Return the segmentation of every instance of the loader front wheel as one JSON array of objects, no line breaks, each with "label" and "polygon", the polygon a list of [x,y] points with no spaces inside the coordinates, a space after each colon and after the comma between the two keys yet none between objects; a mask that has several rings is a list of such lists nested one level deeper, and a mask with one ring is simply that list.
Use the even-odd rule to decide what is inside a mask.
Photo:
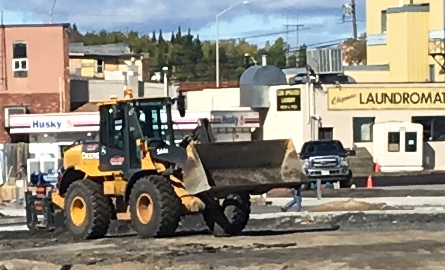
[{"label": "loader front wheel", "polygon": [[109,198],[104,195],[102,185],[93,181],[88,179],[76,181],[70,185],[67,191],[65,199],[66,226],[71,233],[73,233],[76,238],[83,239],[91,239],[100,238],[106,235],[110,224],[111,216],[111,209],[109,203]]},{"label": "loader front wheel", "polygon": [[[251,205],[250,198],[249,194],[232,194],[227,197],[223,202],[220,209],[209,209],[208,211],[204,211],[204,219],[210,231],[212,231],[214,235],[219,237],[224,236],[228,236],[239,235],[246,227],[250,217],[251,209]],[[224,215],[228,222],[226,228],[220,224],[216,221],[218,213],[214,212],[219,210],[222,211]]]},{"label": "loader front wheel", "polygon": [[180,218],[180,211],[181,203],[168,179],[162,176],[156,175],[151,175],[137,180],[131,190],[129,203],[130,207],[132,225],[140,237],[144,238],[169,236],[174,234],[178,226]]}]

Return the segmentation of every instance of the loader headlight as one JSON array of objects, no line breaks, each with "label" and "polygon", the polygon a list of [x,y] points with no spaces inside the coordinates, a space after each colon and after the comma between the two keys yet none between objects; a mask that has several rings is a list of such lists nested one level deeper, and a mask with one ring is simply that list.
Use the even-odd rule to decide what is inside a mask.
[{"label": "loader headlight", "polygon": [[348,158],[343,157],[341,158],[340,159],[340,166],[349,166],[347,159]]}]

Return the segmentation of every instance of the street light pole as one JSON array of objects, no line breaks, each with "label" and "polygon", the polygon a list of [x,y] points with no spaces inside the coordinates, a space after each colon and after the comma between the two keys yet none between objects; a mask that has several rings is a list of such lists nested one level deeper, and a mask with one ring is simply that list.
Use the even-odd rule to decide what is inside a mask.
[{"label": "street light pole", "polygon": [[54,10],[57,0],[54,0],[49,13],[50,24],[52,24],[53,20],[52,17],[53,19],[53,14]]},{"label": "street light pole", "polygon": [[219,88],[220,86],[220,80],[219,57],[219,14],[217,14],[216,17],[216,88]]},{"label": "street light pole", "polygon": [[248,1],[243,1],[233,4],[221,12],[217,14],[216,15],[215,19],[216,33],[216,88],[219,88],[220,86],[220,79],[219,54],[219,17],[235,7],[242,4],[247,4],[250,2]]}]

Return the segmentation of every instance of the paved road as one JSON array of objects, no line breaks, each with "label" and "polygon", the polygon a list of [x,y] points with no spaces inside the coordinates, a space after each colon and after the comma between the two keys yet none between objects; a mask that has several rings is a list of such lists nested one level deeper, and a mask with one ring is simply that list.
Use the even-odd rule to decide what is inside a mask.
[{"label": "paved road", "polygon": [[[182,269],[186,270],[223,269],[247,269],[251,270],[270,269],[318,269],[322,270],[343,269],[402,269],[406,270],[417,269],[442,269],[445,264],[445,247],[442,241],[445,237],[445,232],[417,231],[369,232],[327,232],[301,233],[291,232],[260,233],[232,238],[216,238],[206,235],[187,236],[168,239],[144,240],[133,237],[129,238],[105,239],[75,244],[58,244],[55,239],[44,247],[18,248],[13,241],[0,241],[0,256],[7,267],[12,265],[6,261],[17,259],[24,259],[42,262],[33,264],[44,270],[68,269],[72,270],[91,269],[104,270],[131,269],[135,270],[150,269]],[[29,262],[14,262],[15,266],[21,269],[31,269]]]}]

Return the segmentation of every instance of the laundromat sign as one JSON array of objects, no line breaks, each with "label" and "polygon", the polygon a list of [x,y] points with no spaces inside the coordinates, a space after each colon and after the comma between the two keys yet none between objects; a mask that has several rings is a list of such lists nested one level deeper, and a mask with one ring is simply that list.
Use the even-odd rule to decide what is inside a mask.
[{"label": "laundromat sign", "polygon": [[328,88],[328,110],[396,110],[419,109],[445,109],[445,88],[421,87],[411,88],[403,87],[405,88],[397,87],[379,88],[375,87],[371,88],[367,88],[363,87],[359,88],[348,88],[350,87],[340,88]]}]

